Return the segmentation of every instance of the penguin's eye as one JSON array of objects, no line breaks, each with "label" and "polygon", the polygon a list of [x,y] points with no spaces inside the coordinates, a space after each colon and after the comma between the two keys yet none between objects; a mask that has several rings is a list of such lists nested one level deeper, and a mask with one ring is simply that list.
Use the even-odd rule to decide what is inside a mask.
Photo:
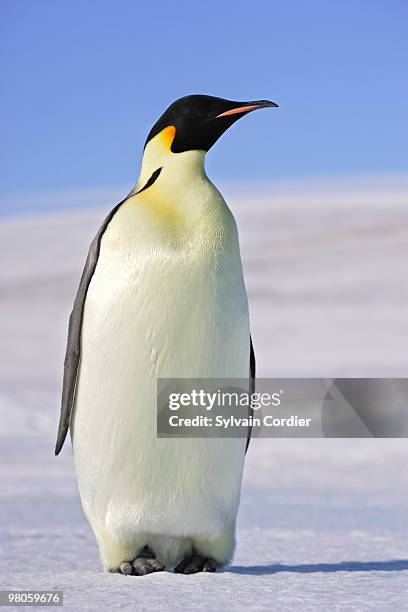
[{"label": "penguin's eye", "polygon": [[208,113],[207,112],[205,109],[196,109],[195,113],[196,117],[201,119],[202,118],[206,117]]}]

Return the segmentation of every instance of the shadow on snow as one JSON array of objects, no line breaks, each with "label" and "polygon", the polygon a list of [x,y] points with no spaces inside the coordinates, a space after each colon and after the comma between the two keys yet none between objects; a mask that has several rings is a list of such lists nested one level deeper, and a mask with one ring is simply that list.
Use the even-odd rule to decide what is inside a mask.
[{"label": "shadow on snow", "polygon": [[396,559],[398,560],[380,561],[369,561],[365,562],[355,561],[345,561],[337,563],[322,563],[310,564],[288,565],[276,563],[277,564],[250,566],[231,566],[227,571],[238,574],[267,575],[281,572],[300,573],[328,573],[345,571],[346,572],[390,571],[397,571],[408,570],[408,559]]}]

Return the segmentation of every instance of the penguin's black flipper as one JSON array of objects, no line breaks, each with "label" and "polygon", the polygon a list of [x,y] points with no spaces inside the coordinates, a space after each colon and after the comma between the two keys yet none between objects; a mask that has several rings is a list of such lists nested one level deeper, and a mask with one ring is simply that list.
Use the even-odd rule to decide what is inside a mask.
[{"label": "penguin's black flipper", "polygon": [[[249,367],[250,373],[250,387],[249,391],[251,396],[255,391],[256,365],[255,355],[252,341],[252,337],[250,337],[250,369]],[[251,437],[252,431],[252,426],[249,426],[248,431],[246,447],[245,452],[246,453],[248,449]],[[249,407],[249,416],[252,417],[254,413],[253,407]]]},{"label": "penguin's black flipper", "polygon": [[64,364],[63,386],[60,417],[57,440],[55,450],[55,455],[58,455],[64,443],[69,426],[75,395],[75,391],[80,357],[81,335],[82,322],[85,302],[89,285],[95,271],[99,256],[101,240],[106,229],[114,215],[122,204],[127,200],[127,196],[107,216],[92,242],[90,247],[71,315],[69,321],[67,346]]}]

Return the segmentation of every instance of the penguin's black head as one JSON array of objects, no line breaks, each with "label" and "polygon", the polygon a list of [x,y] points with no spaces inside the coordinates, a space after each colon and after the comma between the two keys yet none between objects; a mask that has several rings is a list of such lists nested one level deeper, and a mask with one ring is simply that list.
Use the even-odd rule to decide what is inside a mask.
[{"label": "penguin's black head", "polygon": [[256,109],[267,107],[278,107],[276,103],[266,100],[239,102],[206,95],[189,95],[181,98],[172,103],[162,115],[151,130],[147,138],[145,147],[150,140],[164,129],[174,125],[175,131],[174,139],[171,144],[171,152],[176,153],[191,150],[201,150],[208,151],[224,132],[241,117]]}]

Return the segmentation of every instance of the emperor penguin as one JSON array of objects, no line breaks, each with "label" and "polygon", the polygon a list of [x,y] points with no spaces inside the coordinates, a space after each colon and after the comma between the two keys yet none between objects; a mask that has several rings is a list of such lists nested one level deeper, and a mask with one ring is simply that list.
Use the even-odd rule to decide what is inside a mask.
[{"label": "emperor penguin", "polygon": [[130,194],[109,213],[91,244],[70,318],[64,372],[60,421],[55,453],[59,453],[70,428],[77,481],[84,511],[94,532],[104,570],[130,575],[143,575],[173,567],[177,573],[191,574],[202,571],[215,571],[231,561],[235,543],[235,530],[245,455],[251,432],[246,439],[192,438],[158,438],[156,432],[157,378],[247,378],[250,390],[254,388],[255,359],[251,341],[248,308],[236,222],[221,194],[208,178],[204,167],[205,153],[234,122],[256,109],[278,106],[269,100],[239,102],[206,95],[188,95],[172,103],[153,126],[145,143],[139,179]]}]

